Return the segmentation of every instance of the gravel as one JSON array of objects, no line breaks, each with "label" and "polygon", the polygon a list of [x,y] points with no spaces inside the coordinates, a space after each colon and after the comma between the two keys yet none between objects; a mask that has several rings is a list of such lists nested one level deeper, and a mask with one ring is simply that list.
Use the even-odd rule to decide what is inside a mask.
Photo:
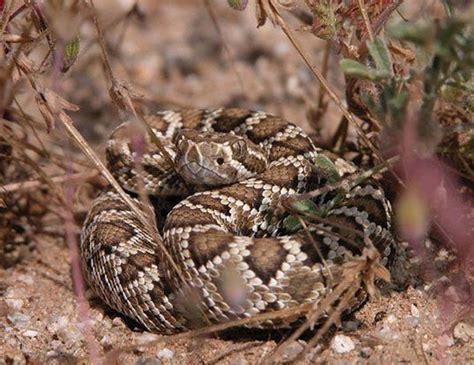
[{"label": "gravel", "polygon": [[338,354],[343,354],[348,353],[354,350],[355,349],[355,345],[351,338],[347,336],[343,335],[336,335],[333,339],[331,343],[331,347],[334,352]]}]

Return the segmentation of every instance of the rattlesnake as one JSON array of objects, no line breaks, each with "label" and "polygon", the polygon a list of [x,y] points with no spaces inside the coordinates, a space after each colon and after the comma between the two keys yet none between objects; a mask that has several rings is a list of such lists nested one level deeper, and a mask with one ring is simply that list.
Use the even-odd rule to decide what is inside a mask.
[{"label": "rattlesnake", "polygon": [[[134,123],[126,123],[114,131],[107,148],[108,167],[144,212],[158,212],[160,205],[156,198],[166,201],[170,197],[190,195],[177,204],[167,216],[163,229],[163,238],[140,221],[115,191],[106,191],[96,198],[83,226],[81,241],[81,258],[83,272],[88,283],[99,297],[111,307],[142,324],[145,328],[162,333],[172,333],[204,325],[253,316],[260,313],[291,307],[303,303],[316,303],[336,285],[341,275],[341,264],[361,254],[365,246],[375,247],[380,253],[382,265],[390,261],[395,242],[391,232],[391,208],[381,189],[374,181],[368,180],[357,186],[338,193],[326,192],[314,200],[322,213],[321,220],[308,238],[307,231],[281,236],[283,219],[288,215],[282,205],[282,198],[320,188],[328,182],[328,174],[315,163],[320,157],[342,175],[347,171],[354,172],[353,166],[338,159],[327,157],[300,128],[278,117],[266,113],[237,109],[163,111],[145,118],[152,131],[161,142],[169,157],[164,156],[147,133],[140,132]],[[276,320],[259,323],[259,327],[289,327],[292,323]],[[164,245],[180,271],[179,276],[159,248]],[[150,196],[151,205],[142,201],[140,191]],[[353,306],[362,300],[355,298]]]}]

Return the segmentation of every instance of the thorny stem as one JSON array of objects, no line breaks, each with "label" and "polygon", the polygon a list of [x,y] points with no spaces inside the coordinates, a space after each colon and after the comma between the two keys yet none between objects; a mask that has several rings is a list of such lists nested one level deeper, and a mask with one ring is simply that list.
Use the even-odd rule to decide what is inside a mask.
[{"label": "thorny stem", "polygon": [[346,117],[347,119],[351,121],[355,124],[355,120],[351,113],[345,108],[342,101],[335,93],[332,89],[320,70],[317,68],[310,62],[308,57],[301,47],[284,20],[278,12],[276,15],[280,26],[292,44],[303,59],[303,60],[313,73],[318,80],[335,103]]},{"label": "thorny stem", "polygon": [[[304,214],[288,209],[289,213],[290,213],[298,217],[299,219],[304,217],[309,224],[316,229],[322,231],[328,235],[335,238],[342,239],[346,242],[353,246],[354,248],[358,248],[360,246],[353,240],[345,237],[338,233],[331,231],[331,230],[321,226],[320,224],[325,224],[329,226],[334,227],[346,232],[351,233],[357,236],[363,240],[364,236],[361,232],[343,225],[315,215],[306,213]],[[311,222],[311,220],[312,220],[318,223]]]}]

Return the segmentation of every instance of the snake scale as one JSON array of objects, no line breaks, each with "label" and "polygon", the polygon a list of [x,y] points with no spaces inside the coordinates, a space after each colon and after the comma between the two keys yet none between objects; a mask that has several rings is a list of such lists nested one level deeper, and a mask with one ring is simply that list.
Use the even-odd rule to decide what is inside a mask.
[{"label": "snake scale", "polygon": [[[316,303],[340,281],[342,264],[362,254],[364,247],[375,247],[380,254],[382,264],[389,265],[395,242],[391,232],[391,208],[382,190],[375,181],[369,179],[354,187],[346,189],[341,200],[328,192],[314,200],[324,213],[324,222],[317,223],[310,236],[304,231],[288,234],[282,234],[282,223],[287,214],[281,203],[282,198],[324,187],[328,180],[314,161],[325,155],[299,127],[279,117],[258,111],[223,109],[162,111],[145,118],[155,137],[141,131],[131,122],[123,124],[114,131],[108,143],[107,152],[108,167],[119,182],[144,212],[157,215],[162,202],[170,198],[183,198],[171,210],[165,220],[161,236],[142,223],[115,191],[102,192],[95,200],[84,223],[81,238],[81,263],[86,280],[95,293],[112,308],[135,320],[149,330],[167,334],[183,331],[205,325],[253,316],[257,314],[291,307],[303,303]],[[342,160],[326,157],[341,176],[356,169]],[[289,327],[295,323],[273,320],[254,325],[260,327]],[[182,274],[178,275],[159,248],[163,244]],[[152,139],[159,138],[169,157],[162,154]],[[141,198],[140,191],[144,191],[150,198],[146,204]],[[354,298],[353,306],[361,302],[361,298]]]}]

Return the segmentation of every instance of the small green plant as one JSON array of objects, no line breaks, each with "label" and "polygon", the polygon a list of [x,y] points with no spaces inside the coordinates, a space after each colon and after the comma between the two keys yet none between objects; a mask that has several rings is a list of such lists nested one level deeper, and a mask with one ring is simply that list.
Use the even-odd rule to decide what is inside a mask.
[{"label": "small green plant", "polygon": [[[440,129],[434,114],[436,102],[445,101],[463,108],[473,117],[473,100],[474,85],[472,77],[474,68],[474,33],[472,22],[468,17],[453,15],[441,21],[422,22],[417,24],[403,23],[388,28],[388,36],[391,41],[395,40],[400,41],[417,52],[419,61],[415,66],[400,73],[395,73],[390,51],[386,41],[380,37],[367,42],[369,57],[365,64],[355,60],[345,58],[339,63],[346,75],[375,83],[380,90],[377,96],[362,93],[361,97],[373,116],[384,126],[402,128],[407,104],[409,100],[410,90],[416,88],[416,84],[421,82],[421,102],[418,110],[417,137],[425,142],[432,138],[437,138],[435,145],[440,141],[435,132]],[[472,13],[472,9],[467,13]]]}]

